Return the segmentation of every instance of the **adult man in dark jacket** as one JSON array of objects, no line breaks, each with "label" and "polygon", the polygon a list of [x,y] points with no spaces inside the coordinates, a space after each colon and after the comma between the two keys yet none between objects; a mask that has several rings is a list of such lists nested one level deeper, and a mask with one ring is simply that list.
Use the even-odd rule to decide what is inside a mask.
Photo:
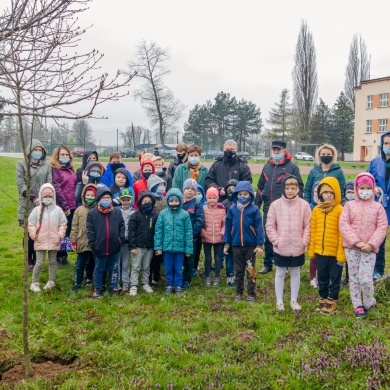
[{"label": "adult man in dark jacket", "polygon": [[216,187],[219,191],[219,201],[222,202],[227,198],[225,191],[225,187],[228,181],[235,178],[238,181],[248,181],[252,184],[252,178],[250,169],[246,162],[240,159],[237,155],[237,143],[233,140],[227,140],[225,143],[223,148],[224,156],[215,161],[210,168],[205,181],[206,190],[211,187]]},{"label": "adult man in dark jacket", "polygon": [[291,154],[286,151],[286,142],[283,140],[274,140],[271,145],[272,151],[272,156],[264,166],[257,185],[258,190],[257,191],[255,203],[260,208],[263,204],[263,219],[265,234],[265,243],[264,266],[260,273],[265,274],[272,271],[273,259],[273,247],[267,236],[265,228],[267,217],[267,213],[272,202],[282,196],[283,192],[281,183],[283,178],[289,174],[293,175],[298,179],[299,185],[299,196],[302,197],[303,193],[303,183],[298,166],[291,161],[292,157]]}]

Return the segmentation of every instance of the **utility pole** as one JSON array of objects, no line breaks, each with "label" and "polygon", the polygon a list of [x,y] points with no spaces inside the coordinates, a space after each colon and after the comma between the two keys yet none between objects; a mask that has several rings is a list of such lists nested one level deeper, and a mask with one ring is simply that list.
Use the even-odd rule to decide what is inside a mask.
[{"label": "utility pole", "polygon": [[118,140],[119,129],[117,129],[117,151],[119,151],[119,147]]},{"label": "utility pole", "polygon": [[177,131],[177,145],[179,142],[179,131]]}]

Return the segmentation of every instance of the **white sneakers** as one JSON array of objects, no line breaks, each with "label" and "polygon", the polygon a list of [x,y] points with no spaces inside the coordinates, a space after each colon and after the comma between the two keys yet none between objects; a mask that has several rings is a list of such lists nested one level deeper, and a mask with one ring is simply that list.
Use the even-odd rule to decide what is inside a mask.
[{"label": "white sneakers", "polygon": [[55,288],[55,284],[54,282],[49,280],[45,286],[43,288],[44,290],[48,290],[53,288],[54,286]]},{"label": "white sneakers", "polygon": [[132,296],[136,296],[137,294],[137,287],[135,286],[131,286],[130,288],[129,295]]},{"label": "white sneakers", "polygon": [[142,287],[144,291],[148,293],[152,293],[154,292],[150,285],[143,285],[143,287]]},{"label": "white sneakers", "polygon": [[30,290],[34,292],[40,292],[41,290],[39,286],[39,283],[32,283],[30,286]]},{"label": "white sneakers", "polygon": [[314,278],[310,280],[310,285],[314,288],[318,288],[318,283],[317,278]]},{"label": "white sneakers", "polygon": [[302,309],[300,305],[296,302],[295,301],[291,301],[290,304],[290,305],[292,309],[292,310],[297,311],[301,311]]},{"label": "white sneakers", "polygon": [[276,304],[278,305],[276,306],[278,311],[284,311],[285,310],[284,305],[283,303],[278,303],[280,304]]}]

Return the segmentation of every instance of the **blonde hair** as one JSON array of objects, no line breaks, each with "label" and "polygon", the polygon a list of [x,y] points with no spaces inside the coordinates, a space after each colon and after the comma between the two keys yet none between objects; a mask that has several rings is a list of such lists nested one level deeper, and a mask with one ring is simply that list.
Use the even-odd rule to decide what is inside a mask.
[{"label": "blonde hair", "polygon": [[62,149],[66,150],[69,154],[69,158],[70,158],[69,164],[73,171],[73,155],[69,147],[62,145],[55,149],[51,157],[50,162],[51,166],[56,169],[60,169],[61,168],[61,164],[59,161],[59,154],[61,149]]},{"label": "blonde hair", "polygon": [[158,162],[162,162],[163,165],[164,163],[164,159],[160,156],[154,156],[152,159],[152,161],[153,163]]},{"label": "blonde hair", "polygon": [[287,186],[291,186],[293,185],[298,187],[299,185],[298,179],[294,177],[290,177],[287,179],[286,180],[284,185]]},{"label": "blonde hair", "polygon": [[337,151],[335,147],[333,145],[329,144],[324,144],[320,146],[319,146],[316,151],[315,154],[315,159],[318,164],[321,164],[320,153],[322,150],[327,149],[331,150],[332,152],[332,162],[330,163],[334,164],[337,160]]},{"label": "blonde hair", "polygon": [[38,227],[36,231],[36,233],[34,239],[35,240],[37,240],[41,227],[43,216],[44,211],[46,206],[42,204],[41,203],[41,208],[39,218]]},{"label": "blonde hair", "polygon": [[149,153],[144,153],[141,157],[141,161],[139,162],[143,162],[143,161],[147,160],[151,161],[154,157],[157,157],[153,155],[155,154]]}]

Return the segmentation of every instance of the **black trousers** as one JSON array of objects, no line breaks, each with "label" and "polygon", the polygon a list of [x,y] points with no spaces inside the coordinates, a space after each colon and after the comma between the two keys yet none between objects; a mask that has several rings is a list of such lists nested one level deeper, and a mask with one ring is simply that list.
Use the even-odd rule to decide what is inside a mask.
[{"label": "black trousers", "polygon": [[330,256],[323,256],[316,254],[317,264],[317,269],[318,285],[320,298],[324,299],[329,298],[334,300],[338,300],[340,288],[340,285],[343,267],[339,266],[337,263],[336,257]]},{"label": "black trousers", "polygon": [[247,260],[251,260],[253,266],[255,266],[255,262],[256,258],[254,250],[257,246],[246,246],[242,247],[238,246],[233,246],[233,256],[235,277],[236,287],[236,291],[237,295],[243,295],[244,289],[244,283],[245,273],[247,273],[247,277],[248,281],[247,286],[247,290],[248,296],[256,297],[256,285],[251,279],[248,273],[246,272]]}]

